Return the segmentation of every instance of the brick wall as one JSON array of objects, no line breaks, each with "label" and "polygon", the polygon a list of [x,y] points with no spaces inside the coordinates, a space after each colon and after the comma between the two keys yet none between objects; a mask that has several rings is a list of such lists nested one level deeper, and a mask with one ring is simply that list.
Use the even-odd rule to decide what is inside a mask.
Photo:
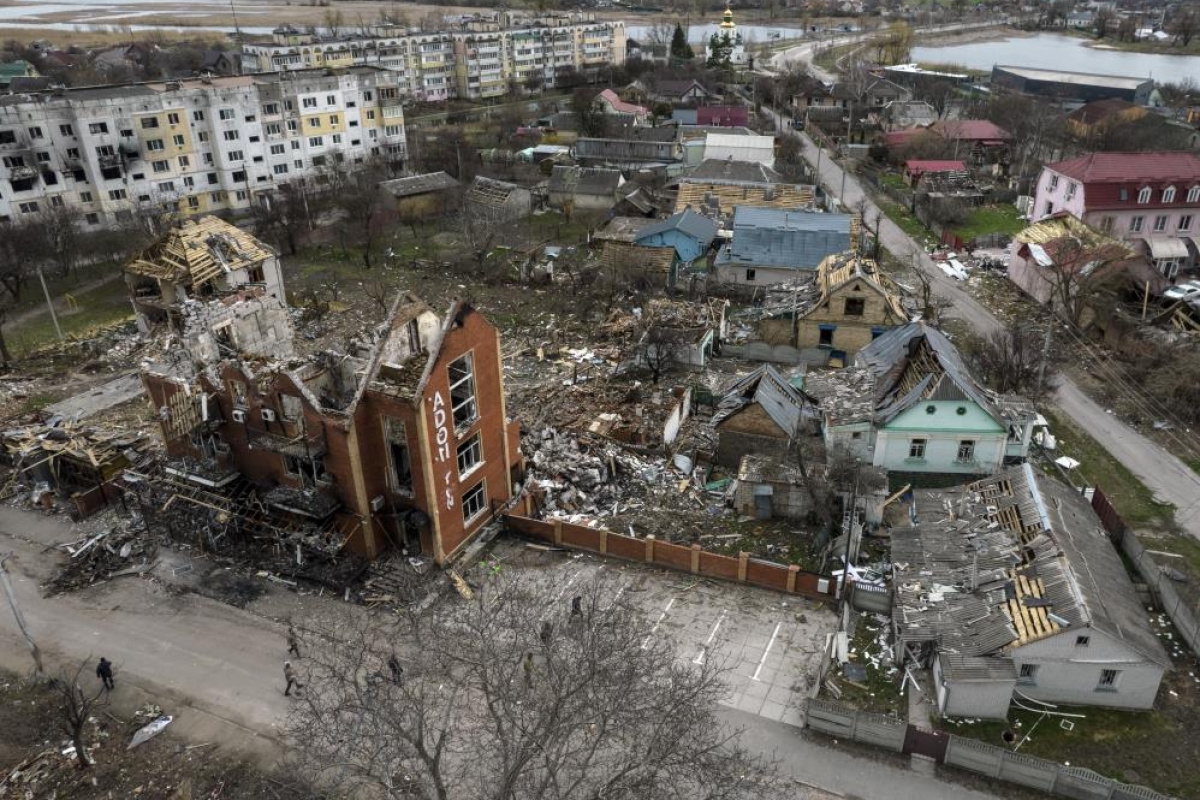
[{"label": "brick wall", "polygon": [[[788,565],[751,558],[748,553],[730,556],[706,552],[698,545],[689,546],[657,541],[651,536],[640,539],[604,530],[569,523],[559,520],[545,521],[508,513],[503,519],[507,530],[537,539],[552,545],[582,550],[718,579],[746,583],[777,591],[820,599],[834,599],[834,581],[818,574],[804,571],[795,565]],[[821,591],[821,581],[825,581],[825,590]]]}]

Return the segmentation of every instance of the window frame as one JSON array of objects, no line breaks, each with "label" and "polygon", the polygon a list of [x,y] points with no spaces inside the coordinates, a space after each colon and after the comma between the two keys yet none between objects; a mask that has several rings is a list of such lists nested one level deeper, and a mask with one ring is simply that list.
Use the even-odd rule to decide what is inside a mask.
[{"label": "window frame", "polygon": [[[460,480],[466,478],[473,472],[482,467],[484,463],[482,440],[482,432],[480,431],[459,443],[456,448],[456,462]],[[473,454],[474,458],[464,466],[464,457],[470,458]]]},{"label": "window frame", "polygon": [[927,438],[913,438],[909,440],[909,454],[907,460],[922,461],[926,459],[928,440]]},{"label": "window frame", "polygon": [[965,463],[974,462],[977,443],[975,440],[959,440],[956,461],[960,463]]},{"label": "window frame", "polygon": [[[477,521],[488,509],[486,482],[486,478],[463,492],[459,498],[463,516],[464,526],[468,526]],[[468,515],[468,504],[478,501],[478,509]]]},{"label": "window frame", "polygon": [[[467,429],[479,419],[478,397],[477,386],[475,380],[473,350],[465,353],[448,363],[446,369],[449,401],[451,408],[451,415],[456,431]],[[455,402],[455,391],[465,384],[469,386],[470,394],[459,402]],[[466,368],[462,376],[456,379],[454,375],[456,366],[462,362],[466,362]],[[469,415],[460,417],[460,409],[470,407]]]}]

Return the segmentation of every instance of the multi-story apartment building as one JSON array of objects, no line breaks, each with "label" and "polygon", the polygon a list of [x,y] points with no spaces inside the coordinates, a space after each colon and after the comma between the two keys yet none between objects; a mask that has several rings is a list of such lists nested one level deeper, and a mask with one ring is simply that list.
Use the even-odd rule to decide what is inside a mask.
[{"label": "multi-story apartment building", "polygon": [[78,209],[89,227],[118,222],[142,207],[167,206],[187,215],[242,209],[289,181],[318,174],[337,161],[362,162],[373,157],[402,162],[406,154],[404,119],[394,73],[378,67],[357,66],[338,70],[327,69],[53,90],[0,97],[0,221],[37,213],[44,208],[66,206]]},{"label": "multi-story apartment building", "polygon": [[243,70],[253,72],[359,65],[380,66],[393,72],[402,94],[427,101],[457,97],[477,99],[504,95],[512,85],[553,87],[562,71],[595,72],[602,66],[623,64],[626,56],[626,35],[623,21],[596,21],[594,15],[578,13],[526,17],[513,12],[502,12],[492,17],[472,19],[461,24],[461,29],[444,32],[413,32],[395,25],[381,25],[368,35],[323,36],[286,26],[274,30],[272,41],[244,45]]}]

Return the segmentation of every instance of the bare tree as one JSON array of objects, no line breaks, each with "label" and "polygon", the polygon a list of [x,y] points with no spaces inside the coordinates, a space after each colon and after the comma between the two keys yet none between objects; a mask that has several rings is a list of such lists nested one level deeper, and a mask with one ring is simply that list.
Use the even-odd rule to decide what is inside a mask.
[{"label": "bare tree", "polygon": [[648,324],[636,346],[636,361],[650,371],[652,382],[657,385],[665,373],[674,365],[685,359],[688,345],[688,330],[669,328],[656,323],[652,320]]},{"label": "bare tree", "polygon": [[1039,379],[1043,369],[1043,337],[1041,332],[1029,325],[1029,320],[1022,318],[1013,318],[1003,330],[996,331],[973,348],[973,358],[979,373],[991,387],[998,392],[1030,394],[1036,391],[1041,383]]},{"label": "bare tree", "polygon": [[1099,297],[1110,289],[1122,271],[1122,265],[1129,260],[1130,254],[1124,245],[1112,242],[1095,245],[1074,236],[1065,236],[1045,246],[1053,262],[1041,272],[1048,288],[1048,301],[1052,310],[1073,326],[1079,326],[1084,322],[1085,312],[1098,301]]},{"label": "bare tree", "polygon": [[1181,9],[1176,15],[1169,28],[1174,37],[1173,44],[1178,44],[1184,47],[1188,47],[1200,23],[1200,13],[1193,9]]},{"label": "bare tree", "polygon": [[713,658],[698,666],[678,663],[669,641],[647,638],[649,626],[639,613],[615,601],[617,588],[598,581],[579,589],[582,614],[572,616],[551,583],[501,572],[491,576],[468,602],[445,602],[420,615],[414,611],[396,620],[357,615],[336,619],[301,634],[308,671],[304,695],[297,700],[286,726],[298,769],[336,793],[366,793],[386,799],[467,797],[500,800],[534,797],[556,800],[694,798],[733,798],[750,789],[759,797],[771,797],[771,766],[749,756],[737,743],[738,732],[722,725],[714,712],[725,690],[720,659]]},{"label": "bare tree", "polygon": [[52,679],[51,686],[55,693],[57,711],[62,730],[70,739],[75,749],[76,762],[80,770],[87,769],[92,763],[87,751],[86,727],[95,710],[108,703],[108,694],[102,683],[93,691],[87,691],[80,686],[81,679],[89,670],[90,658],[82,661],[74,667],[63,667],[56,678]]},{"label": "bare tree", "polygon": [[38,247],[35,253],[29,253],[25,255],[46,260],[54,265],[56,273],[61,277],[67,277],[77,266],[83,255],[83,240],[79,226],[81,215],[65,206],[52,206],[48,205],[37,214],[32,223],[37,234]]},{"label": "bare tree", "polygon": [[919,284],[918,295],[921,316],[927,321],[936,326],[944,309],[950,304],[943,298],[937,296],[934,290],[932,277],[925,270],[920,263],[920,256],[914,252],[910,257],[912,272]]}]

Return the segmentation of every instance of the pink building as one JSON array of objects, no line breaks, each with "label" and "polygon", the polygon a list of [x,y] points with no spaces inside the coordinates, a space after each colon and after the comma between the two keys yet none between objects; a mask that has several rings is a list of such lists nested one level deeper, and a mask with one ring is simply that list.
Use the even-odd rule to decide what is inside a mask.
[{"label": "pink building", "polygon": [[1155,153],[1096,153],[1047,165],[1043,170],[1036,187],[1032,218],[1034,222],[1060,212],[1066,212],[1105,234],[1127,241],[1140,252],[1145,253],[1164,276],[1173,280],[1182,269],[1190,269],[1200,263],[1200,158],[1185,152]]}]

